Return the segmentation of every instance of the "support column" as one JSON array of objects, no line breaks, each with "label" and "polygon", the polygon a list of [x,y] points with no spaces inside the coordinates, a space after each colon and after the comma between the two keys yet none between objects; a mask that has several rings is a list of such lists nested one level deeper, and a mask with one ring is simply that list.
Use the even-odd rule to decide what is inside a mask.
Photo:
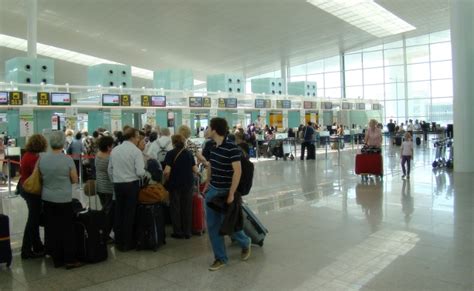
[{"label": "support column", "polygon": [[287,91],[288,85],[288,78],[289,72],[288,74],[289,69],[289,65],[288,60],[289,59],[283,58],[281,60],[281,76],[283,83],[283,93],[284,95],[288,95],[288,89]]},{"label": "support column", "polygon": [[471,79],[474,74],[474,36],[472,32],[474,29],[474,2],[465,0],[451,0],[451,35],[452,53],[453,75],[453,111],[455,142],[454,143],[454,172],[474,172],[474,153],[472,149],[474,145],[474,136],[468,133],[474,132],[474,116],[472,112],[474,108],[474,84]]},{"label": "support column", "polygon": [[27,26],[27,53],[28,57],[35,58],[37,57],[37,0],[27,0],[26,3]]}]

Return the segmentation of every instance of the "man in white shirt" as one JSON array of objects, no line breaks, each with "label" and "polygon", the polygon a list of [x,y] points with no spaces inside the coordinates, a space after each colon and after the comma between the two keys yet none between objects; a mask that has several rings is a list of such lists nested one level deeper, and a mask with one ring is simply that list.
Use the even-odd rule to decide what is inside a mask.
[{"label": "man in white shirt", "polygon": [[155,159],[160,162],[163,166],[165,157],[167,152],[173,149],[173,145],[172,144],[170,135],[170,131],[168,128],[164,127],[160,129],[160,137],[151,144],[146,152],[147,155],[151,158]]},{"label": "man in white shirt", "polygon": [[139,134],[137,130],[133,128],[127,128],[124,132],[124,142],[112,150],[108,167],[108,171],[114,182],[114,191],[116,200],[114,228],[115,238],[115,243],[118,250],[123,251],[127,251],[135,247],[135,243],[133,239],[134,233],[135,216],[138,197],[138,193],[140,188],[139,181],[145,174],[145,167],[142,152],[138,149],[137,144],[139,140]]}]

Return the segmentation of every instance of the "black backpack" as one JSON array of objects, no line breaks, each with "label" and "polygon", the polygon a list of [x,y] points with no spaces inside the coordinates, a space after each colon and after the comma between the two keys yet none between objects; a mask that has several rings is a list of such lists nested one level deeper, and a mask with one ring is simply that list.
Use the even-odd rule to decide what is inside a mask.
[{"label": "black backpack", "polygon": [[249,156],[245,153],[242,150],[241,161],[241,175],[239,184],[237,188],[237,191],[243,196],[247,195],[250,191],[253,183],[254,167],[253,163],[249,160]]}]

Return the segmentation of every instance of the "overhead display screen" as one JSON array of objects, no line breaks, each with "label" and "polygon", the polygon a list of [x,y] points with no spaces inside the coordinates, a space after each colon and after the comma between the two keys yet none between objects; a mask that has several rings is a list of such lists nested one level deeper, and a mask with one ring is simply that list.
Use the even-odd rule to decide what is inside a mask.
[{"label": "overhead display screen", "polygon": [[259,109],[270,108],[271,108],[271,100],[269,99],[255,99],[255,108]]},{"label": "overhead display screen", "polygon": [[209,97],[189,97],[189,107],[194,108],[207,107],[211,107],[211,98]]},{"label": "overhead display screen", "polygon": [[277,100],[276,103],[276,107],[278,108],[287,109],[291,109],[291,100]]},{"label": "overhead display screen", "polygon": [[50,94],[51,98],[51,105],[71,105],[71,95],[70,93],[66,93],[60,92],[62,93],[52,93]]},{"label": "overhead display screen", "polygon": [[118,94],[102,94],[102,105],[105,106],[120,106],[120,95]]},{"label": "overhead display screen", "polygon": [[142,95],[141,98],[141,105],[145,107],[166,107],[166,96],[148,95]]},{"label": "overhead display screen", "polygon": [[344,102],[342,104],[342,109],[344,110],[348,110],[352,109],[352,103]]},{"label": "overhead display screen", "polygon": [[37,95],[37,105],[44,106],[50,105],[50,93],[48,92],[38,92]]},{"label": "overhead display screen", "polygon": [[2,91],[1,93],[0,91],[0,105],[8,105],[8,92],[6,92]]},{"label": "overhead display screen", "polygon": [[308,101],[304,101],[304,109],[316,109],[316,102]]},{"label": "overhead display screen", "polygon": [[322,108],[326,109],[327,110],[331,110],[332,108],[332,104],[333,106],[332,102],[323,102],[322,104]]},{"label": "overhead display screen", "polygon": [[372,110],[381,110],[381,105],[377,103],[376,104],[372,104]]},{"label": "overhead display screen", "polygon": [[364,103],[357,103],[357,109],[361,110],[365,110],[366,108],[366,104]]},{"label": "overhead display screen", "polygon": [[12,105],[23,105],[23,92],[15,91],[13,92],[9,92],[9,104]]},{"label": "overhead display screen", "polygon": [[219,98],[218,101],[218,107],[221,108],[237,108],[237,98]]}]

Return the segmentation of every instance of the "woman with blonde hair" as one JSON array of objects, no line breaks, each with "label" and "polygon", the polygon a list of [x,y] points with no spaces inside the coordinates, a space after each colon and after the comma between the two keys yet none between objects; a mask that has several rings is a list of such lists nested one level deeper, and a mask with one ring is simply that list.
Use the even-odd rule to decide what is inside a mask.
[{"label": "woman with blonde hair", "polygon": [[371,119],[369,122],[366,132],[365,136],[364,141],[367,146],[372,147],[381,148],[382,144],[382,134],[381,130],[377,127],[378,122],[374,119]]},{"label": "woman with blonde hair", "polygon": [[199,150],[198,146],[195,143],[190,140],[191,134],[191,129],[186,125],[181,125],[178,129],[178,134],[182,135],[185,139],[185,148],[190,151],[196,159],[197,159],[198,163],[202,163],[207,164],[207,161],[204,157]]}]

